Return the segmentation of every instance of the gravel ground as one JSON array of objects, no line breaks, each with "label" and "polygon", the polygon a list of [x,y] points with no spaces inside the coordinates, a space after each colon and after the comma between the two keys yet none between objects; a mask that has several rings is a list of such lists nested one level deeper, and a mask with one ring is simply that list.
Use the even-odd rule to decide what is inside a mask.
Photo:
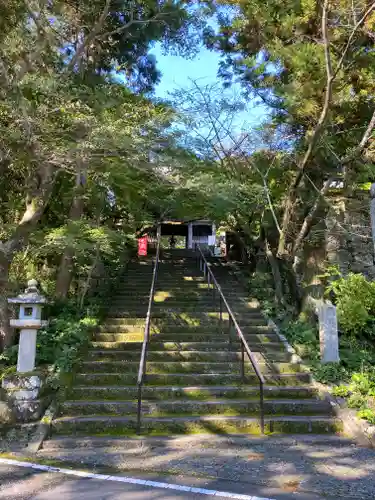
[{"label": "gravel ground", "polygon": [[157,440],[148,439],[139,442],[135,449],[126,449],[127,443],[116,440],[107,442],[101,447],[91,447],[89,441],[83,448],[55,449],[43,449],[38,455],[42,457],[68,461],[76,464],[92,466],[111,466],[123,471],[147,471],[159,473],[179,474],[228,481],[276,489],[293,494],[293,499],[304,493],[311,493],[323,498],[337,498],[349,500],[375,500],[375,450],[358,447],[347,440],[336,440],[323,437],[319,440],[299,437],[252,439],[246,437],[234,439],[210,436],[206,438],[199,437]]}]

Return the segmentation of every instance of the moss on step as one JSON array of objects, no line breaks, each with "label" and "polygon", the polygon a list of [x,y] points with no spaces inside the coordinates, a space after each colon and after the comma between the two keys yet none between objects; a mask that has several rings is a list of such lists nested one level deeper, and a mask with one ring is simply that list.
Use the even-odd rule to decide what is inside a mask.
[{"label": "moss on step", "polygon": [[[231,420],[230,416],[222,419],[206,419],[202,418],[188,420],[180,419],[162,418],[154,420],[145,418],[142,422],[142,433],[146,435],[191,434],[209,433],[218,434],[249,434],[256,435],[260,434],[260,423],[258,419],[249,419],[243,418]],[[125,422],[109,419],[73,421],[56,420],[53,425],[54,429],[57,434],[93,435],[98,436],[130,436],[135,434],[136,426],[136,419],[129,419]],[[265,433],[301,433],[305,434],[312,433],[322,434],[342,431],[342,422],[335,420],[313,420],[307,419],[299,421],[275,418],[271,421],[266,421]]]},{"label": "moss on step", "polygon": [[[155,385],[175,385],[183,386],[200,384],[201,385],[231,385],[235,384],[242,385],[241,375],[228,373],[222,374],[164,374],[148,374],[146,377],[146,385],[150,386]],[[103,374],[87,373],[89,374],[78,374],[76,378],[77,385],[132,385],[136,383],[136,373],[130,374],[113,373]],[[304,373],[276,374],[265,374],[264,377],[268,384],[283,385],[299,385],[310,381],[310,374]],[[247,374],[244,382],[254,386],[259,383],[258,379],[255,375]]]},{"label": "moss on step", "polygon": [[[233,374],[240,373],[240,362],[196,362],[182,361],[176,362],[172,361],[166,362],[157,362],[149,361],[147,364],[147,374],[165,374],[184,373],[211,374],[224,373]],[[134,373],[138,373],[139,367],[139,361],[133,361],[124,360],[116,361],[101,361],[88,361],[84,362],[83,370],[87,373],[93,372],[98,373],[117,373],[121,374]],[[274,373],[278,374],[285,373],[296,373],[301,371],[301,366],[298,364],[272,362],[274,363],[259,363],[258,367],[262,373]],[[245,362],[245,373],[254,373],[254,368],[250,362]]]},{"label": "moss on step", "polygon": [[[187,399],[205,401],[214,398],[223,398],[227,399],[236,398],[247,398],[250,400],[258,400],[259,396],[259,388],[240,385],[236,387],[208,388],[171,387],[159,388],[160,387],[145,386],[143,390],[143,395],[144,399],[155,401],[170,399]],[[137,395],[137,390],[136,386],[124,389],[116,386],[109,386],[104,388],[94,387],[88,388],[84,386],[80,388],[73,388],[70,397],[75,400],[95,401],[99,400],[106,401],[127,399],[136,401]],[[317,390],[307,387],[298,387],[292,388],[274,386],[271,391],[266,388],[265,393],[265,399],[270,398],[285,398],[289,399],[310,398],[314,398],[318,397]]]},{"label": "moss on step", "polygon": [[[147,358],[149,362],[162,362],[179,361],[184,362],[188,361],[192,362],[203,361],[208,362],[223,361],[234,363],[239,362],[241,358],[241,353],[226,351],[177,351],[150,351],[149,349]],[[139,361],[141,349],[131,351],[116,351],[110,352],[109,350],[95,351],[90,351],[88,357],[88,361],[99,361],[109,363],[116,361]],[[254,352],[255,359],[260,363],[264,363],[271,360],[273,361],[286,362],[290,361],[291,355],[284,351],[278,351],[280,352],[262,353]]]},{"label": "moss on step", "polygon": [[[148,402],[144,401],[142,405],[142,413],[144,417],[193,416],[207,415],[230,416],[258,416],[260,412],[260,406],[259,399],[252,400],[227,402],[213,401],[201,402],[203,401],[181,401],[177,400],[172,402]],[[111,402],[109,401],[100,403],[83,401],[81,404],[68,401],[60,407],[60,415],[78,416],[83,415],[124,416],[128,415],[133,417],[136,413],[137,407],[137,401]],[[265,415],[281,416],[286,415],[302,415],[307,416],[329,414],[330,410],[328,405],[321,402],[312,400],[307,402],[297,401],[291,402],[274,401],[270,400],[265,402]]]}]

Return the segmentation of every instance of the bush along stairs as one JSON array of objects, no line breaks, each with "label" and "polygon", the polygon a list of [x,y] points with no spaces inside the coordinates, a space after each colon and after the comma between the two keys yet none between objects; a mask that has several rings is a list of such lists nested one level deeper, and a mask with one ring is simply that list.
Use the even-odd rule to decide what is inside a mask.
[{"label": "bush along stairs", "polygon": [[[260,434],[260,407],[258,379],[250,362],[246,358],[244,376],[241,378],[241,348],[234,331],[230,335],[228,325],[228,314],[224,312],[220,321],[217,298],[214,304],[213,292],[197,263],[195,252],[173,250],[163,253],[160,260],[152,311],[152,323],[143,390],[141,431],[142,435],[169,436],[183,433]],[[52,423],[52,440],[45,443],[46,449],[56,447],[56,440],[64,441],[72,435],[90,439],[135,436],[137,428],[137,382],[145,320],[152,276],[153,264],[151,260],[133,263],[123,280],[121,289],[113,300],[109,316],[93,339],[88,358],[83,362],[68,399],[61,404],[60,413]],[[340,429],[340,422],[332,414],[329,403],[320,399],[316,389],[312,386],[310,376],[299,364],[294,363],[277,335],[267,324],[259,309],[249,300],[240,285],[225,266],[212,266],[217,272],[224,291],[265,380],[264,395],[265,433],[333,433]]]}]

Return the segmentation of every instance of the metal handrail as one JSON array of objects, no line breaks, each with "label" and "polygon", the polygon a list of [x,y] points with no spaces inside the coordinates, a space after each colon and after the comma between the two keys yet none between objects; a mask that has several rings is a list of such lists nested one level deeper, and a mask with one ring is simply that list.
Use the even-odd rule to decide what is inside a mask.
[{"label": "metal handrail", "polygon": [[146,367],[148,348],[150,334],[151,318],[152,307],[153,303],[157,278],[160,254],[160,249],[161,237],[160,232],[158,232],[157,241],[156,256],[154,264],[153,274],[149,298],[148,307],[144,332],[144,339],[142,347],[141,357],[140,361],[137,381],[138,395],[137,418],[137,433],[140,434],[141,430],[142,406],[142,391],[144,380],[146,373]]},{"label": "metal handrail", "polygon": [[204,274],[205,278],[207,274],[207,278],[209,289],[211,283],[217,290],[219,294],[220,308],[220,320],[222,323],[223,305],[224,305],[228,313],[229,319],[229,333],[231,330],[231,325],[233,324],[241,343],[241,376],[244,381],[245,378],[245,368],[244,364],[245,360],[245,352],[248,357],[254,369],[256,375],[259,381],[260,393],[260,413],[261,431],[264,435],[264,390],[265,380],[260,370],[256,360],[247,342],[241,329],[238,324],[234,315],[225,297],[223,292],[214,275],[200,246],[196,245],[203,263],[200,267]]}]

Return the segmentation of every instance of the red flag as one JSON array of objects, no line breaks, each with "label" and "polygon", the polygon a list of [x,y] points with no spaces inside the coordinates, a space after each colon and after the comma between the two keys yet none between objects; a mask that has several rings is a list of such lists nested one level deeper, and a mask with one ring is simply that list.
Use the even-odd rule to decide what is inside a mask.
[{"label": "red flag", "polygon": [[138,239],[138,255],[141,256],[146,256],[147,254],[147,236],[145,236]]}]

